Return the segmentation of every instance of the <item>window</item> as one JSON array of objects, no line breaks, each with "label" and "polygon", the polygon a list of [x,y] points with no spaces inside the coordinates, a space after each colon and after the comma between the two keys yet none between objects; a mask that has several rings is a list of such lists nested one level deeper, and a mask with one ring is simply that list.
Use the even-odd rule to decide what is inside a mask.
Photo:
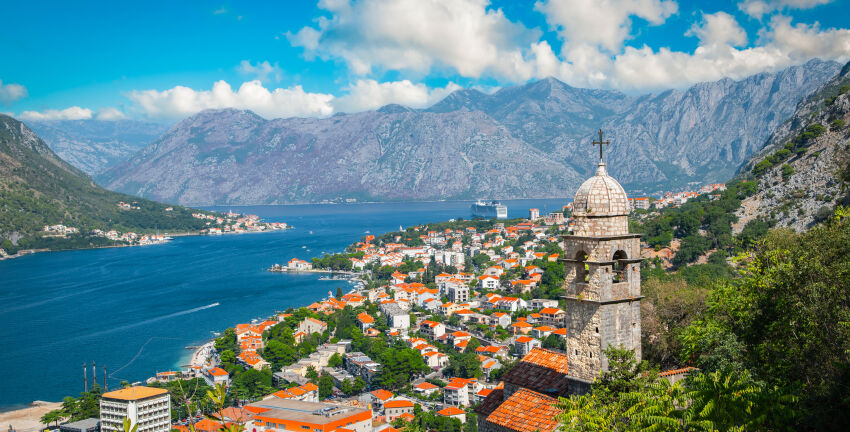
[{"label": "window", "polygon": [[576,263],[576,282],[589,282],[590,275],[589,266],[587,263],[588,255],[582,251],[578,251],[575,257]]},{"label": "window", "polygon": [[595,333],[598,334],[599,334],[599,328],[597,327],[595,327]]},{"label": "window", "polygon": [[628,268],[627,257],[628,259],[626,252],[622,250],[619,250],[614,253],[612,260],[615,262],[613,263],[614,271],[613,282],[623,282],[627,281],[628,277],[627,268]]}]

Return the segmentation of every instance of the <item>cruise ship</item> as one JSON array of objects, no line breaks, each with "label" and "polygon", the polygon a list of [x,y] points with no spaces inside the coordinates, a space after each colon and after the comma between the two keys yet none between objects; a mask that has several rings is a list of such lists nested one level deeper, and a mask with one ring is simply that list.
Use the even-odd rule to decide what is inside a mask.
[{"label": "cruise ship", "polygon": [[507,207],[498,201],[485,201],[479,200],[475,203],[471,205],[472,217],[486,218],[507,219]]}]

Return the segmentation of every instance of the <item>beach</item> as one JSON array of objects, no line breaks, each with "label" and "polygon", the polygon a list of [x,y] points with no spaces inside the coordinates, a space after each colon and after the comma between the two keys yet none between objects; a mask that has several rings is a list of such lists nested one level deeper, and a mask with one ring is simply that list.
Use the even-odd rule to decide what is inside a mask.
[{"label": "beach", "polygon": [[33,432],[41,430],[44,426],[39,419],[48,412],[61,407],[61,402],[49,402],[37,401],[32,403],[37,405],[6,412],[0,412],[0,426],[7,431],[9,425],[17,432]]}]

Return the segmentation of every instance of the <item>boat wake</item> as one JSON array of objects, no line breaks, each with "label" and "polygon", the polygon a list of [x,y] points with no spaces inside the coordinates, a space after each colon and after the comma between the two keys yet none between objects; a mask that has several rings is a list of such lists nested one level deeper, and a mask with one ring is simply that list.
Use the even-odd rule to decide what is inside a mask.
[{"label": "boat wake", "polygon": [[219,302],[216,302],[203,306],[190,309],[169,314],[137,322],[104,330],[86,335],[79,338],[88,338],[100,336],[145,325],[156,322],[180,316],[189,314],[219,306]]}]

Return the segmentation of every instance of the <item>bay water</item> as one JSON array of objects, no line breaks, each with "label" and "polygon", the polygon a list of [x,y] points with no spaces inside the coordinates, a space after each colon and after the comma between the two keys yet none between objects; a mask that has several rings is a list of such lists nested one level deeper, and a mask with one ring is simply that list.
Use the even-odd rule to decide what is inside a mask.
[{"label": "bay water", "polygon": [[[142,381],[159,371],[174,370],[188,363],[192,351],[185,348],[207,342],[214,332],[289,308],[307,305],[341,286],[345,292],[351,288],[346,282],[319,280],[320,275],[272,273],[265,270],[275,263],[285,264],[292,257],[308,259],[326,253],[339,252],[368,233],[376,235],[412,225],[470,216],[470,202],[410,202],[331,205],[245,206],[212,207],[207,209],[255,214],[270,222],[286,222],[296,228],[284,231],[234,235],[176,237],[170,244],[42,253],[0,262],[0,365],[6,374],[0,381],[0,411],[17,408],[36,400],[58,401],[65,396],[79,394],[83,388],[83,363],[96,362],[98,382],[102,382],[103,365],[107,368],[108,386],[115,389],[120,381]],[[526,217],[530,207],[540,208],[541,213],[560,210],[566,199],[504,201],[511,217]],[[89,383],[93,374],[89,365]]]}]

